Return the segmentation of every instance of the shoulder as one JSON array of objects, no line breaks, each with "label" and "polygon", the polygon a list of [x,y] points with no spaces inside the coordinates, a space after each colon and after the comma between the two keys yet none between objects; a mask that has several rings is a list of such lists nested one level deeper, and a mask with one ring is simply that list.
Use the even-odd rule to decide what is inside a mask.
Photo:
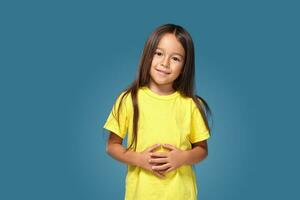
[{"label": "shoulder", "polygon": [[124,90],[120,92],[117,98],[118,105],[120,105],[121,102],[121,107],[126,110],[127,114],[131,114],[133,113],[133,109],[132,96],[130,91],[128,91]]},{"label": "shoulder", "polygon": [[131,100],[130,94],[123,90],[124,91],[119,92],[116,96],[115,99],[115,107],[119,107],[119,106],[123,107],[123,106],[127,107],[129,103],[130,98]]},{"label": "shoulder", "polygon": [[191,106],[194,104],[193,98],[191,97],[180,95],[180,98],[183,103],[188,104]]},{"label": "shoulder", "polygon": [[192,112],[198,109],[198,107],[195,101],[196,100],[196,102],[197,100],[199,104],[202,105],[203,103],[201,99],[202,98],[198,96],[194,96],[196,97],[195,100],[193,98],[191,97],[182,97],[183,100],[181,101],[185,103],[183,104],[186,104],[186,106],[188,106]]},{"label": "shoulder", "polygon": [[123,90],[123,91],[120,92],[117,97],[117,101],[120,102],[122,99],[122,104],[128,104],[131,100],[131,93]]},{"label": "shoulder", "polygon": [[180,96],[176,98],[175,105],[176,107],[184,113],[188,113],[192,112],[192,111],[196,105],[195,106],[192,98],[192,97],[185,96],[181,94],[180,95]]},{"label": "shoulder", "polygon": [[118,99],[123,98],[125,99],[123,100],[128,100],[129,98],[130,96],[131,98],[131,93],[126,91],[126,89],[124,92],[124,90],[120,92],[118,96]]}]

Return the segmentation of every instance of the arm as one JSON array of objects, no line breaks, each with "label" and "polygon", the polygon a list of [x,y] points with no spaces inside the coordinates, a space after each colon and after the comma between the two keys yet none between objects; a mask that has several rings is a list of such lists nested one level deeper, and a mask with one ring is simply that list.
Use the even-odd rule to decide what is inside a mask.
[{"label": "arm", "polygon": [[190,150],[186,150],[183,155],[184,157],[184,164],[189,165],[197,164],[199,162],[205,159],[208,155],[208,149],[207,142],[205,139],[204,141],[196,142],[198,143],[193,143],[192,146],[193,148]]},{"label": "arm", "polygon": [[125,151],[126,149],[122,144],[123,139],[117,135],[112,132],[110,132],[110,135],[107,143],[106,150],[107,154],[108,154],[119,161],[126,164],[131,165],[137,166],[138,164],[138,153],[137,153],[133,151],[129,150],[126,153]]}]

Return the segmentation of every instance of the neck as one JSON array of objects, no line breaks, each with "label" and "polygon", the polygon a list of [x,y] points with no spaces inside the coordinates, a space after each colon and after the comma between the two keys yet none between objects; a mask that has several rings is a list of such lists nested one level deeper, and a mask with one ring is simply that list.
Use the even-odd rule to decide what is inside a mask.
[{"label": "neck", "polygon": [[175,92],[175,91],[172,86],[172,84],[164,85],[158,85],[151,82],[149,84],[149,89],[154,92],[160,95],[169,95]]}]

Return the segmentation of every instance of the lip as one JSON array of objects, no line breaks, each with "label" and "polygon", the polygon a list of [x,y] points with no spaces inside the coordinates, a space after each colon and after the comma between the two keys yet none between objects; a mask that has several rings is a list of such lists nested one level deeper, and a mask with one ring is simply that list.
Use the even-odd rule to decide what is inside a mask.
[{"label": "lip", "polygon": [[166,75],[170,74],[171,73],[158,69],[155,70]]}]

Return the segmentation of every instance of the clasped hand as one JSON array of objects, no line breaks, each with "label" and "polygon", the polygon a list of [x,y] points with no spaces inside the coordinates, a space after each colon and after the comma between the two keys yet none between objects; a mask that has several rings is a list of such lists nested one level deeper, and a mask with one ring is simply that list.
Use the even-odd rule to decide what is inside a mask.
[{"label": "clasped hand", "polygon": [[[175,146],[168,144],[156,144],[152,146],[141,152],[141,156],[140,165],[143,168],[153,172],[156,176],[163,178],[165,174],[178,168],[184,164],[184,151],[175,147]],[[154,152],[154,150],[160,147],[162,147],[170,151],[166,152]]]}]

